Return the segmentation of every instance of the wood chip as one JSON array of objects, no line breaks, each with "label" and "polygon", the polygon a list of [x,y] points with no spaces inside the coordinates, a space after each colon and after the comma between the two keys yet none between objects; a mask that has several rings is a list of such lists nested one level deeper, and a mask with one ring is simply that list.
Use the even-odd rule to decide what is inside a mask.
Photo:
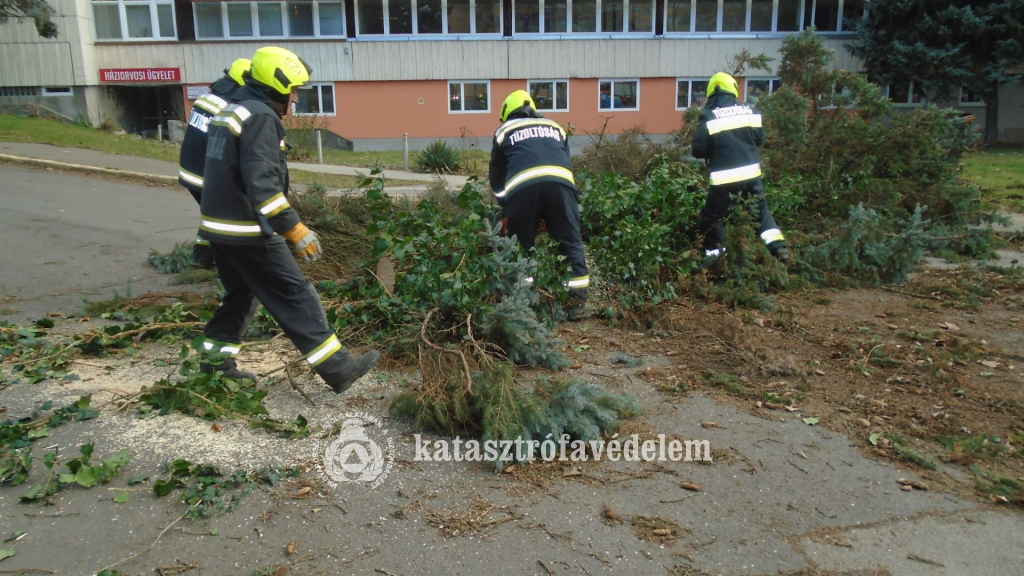
[{"label": "wood chip", "polygon": [[286,547],[285,551],[288,556],[294,555],[297,551],[297,541],[291,541]]},{"label": "wood chip", "polygon": [[697,484],[692,482],[684,482],[680,484],[681,488],[688,490],[697,492],[701,491],[701,487]]},{"label": "wood chip", "polygon": [[671,536],[672,534],[672,530],[668,529],[656,529],[652,531],[655,536]]},{"label": "wood chip", "polygon": [[710,421],[707,422],[702,422],[701,421],[700,426],[704,428],[715,428],[719,426],[714,422]]},{"label": "wood chip", "polygon": [[857,421],[857,423],[864,427],[870,427],[871,425],[870,421],[867,420],[863,418],[859,418],[855,421]]},{"label": "wood chip", "polygon": [[914,488],[911,486],[907,485],[903,485],[902,487],[901,485],[901,490],[906,491],[913,491]]},{"label": "wood chip", "polygon": [[297,499],[306,497],[311,491],[311,487],[306,486],[298,490],[291,498]]}]

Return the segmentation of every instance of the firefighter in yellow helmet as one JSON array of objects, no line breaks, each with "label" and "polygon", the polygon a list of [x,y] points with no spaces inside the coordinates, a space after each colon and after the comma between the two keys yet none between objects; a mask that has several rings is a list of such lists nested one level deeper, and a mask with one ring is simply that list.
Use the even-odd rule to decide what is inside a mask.
[{"label": "firefighter in yellow helmet", "polygon": [[549,235],[557,241],[559,250],[566,258],[571,268],[571,277],[564,283],[569,287],[571,297],[568,313],[570,321],[582,318],[589,285],[589,276],[580,228],[579,197],[573,174],[566,132],[559,124],[540,115],[533,100],[527,92],[518,89],[507,97],[500,111],[500,125],[493,140],[489,171],[490,184],[507,215],[508,235],[517,237],[520,244],[528,250],[533,248],[539,224],[544,221]]},{"label": "firefighter in yellow helmet", "polygon": [[[224,70],[224,76],[209,86],[209,92],[200,96],[193,105],[182,143],[179,161],[179,183],[186,188],[198,204],[201,200],[209,122],[227,103],[225,99],[233,95],[236,90],[244,85],[244,74],[249,71],[251,64],[250,59],[240,58],[233,62],[230,68]],[[199,268],[214,269],[212,253],[208,242],[197,235],[192,254],[193,265]]]},{"label": "firefighter in yellow helmet", "polygon": [[704,248],[708,262],[715,260],[726,251],[723,220],[728,216],[732,194],[745,198],[752,196],[757,199],[759,216],[759,234],[771,253],[783,262],[788,260],[789,254],[784,236],[773,217],[764,195],[759,149],[766,139],[761,116],[754,106],[736,101],[739,94],[737,81],[727,73],[719,72],[710,79],[707,91],[708,99],[701,113],[693,145],[693,156],[707,160],[710,166],[709,192],[698,221],[699,231],[704,237]]},{"label": "firefighter in yellow helmet", "polygon": [[226,295],[205,328],[204,348],[208,351],[230,357],[220,365],[202,364],[204,371],[219,370],[231,378],[252,378],[251,374],[238,370],[235,360],[255,295],[310,364],[335,392],[342,393],[374,366],[380,356],[375,350],[354,358],[330,329],[319,295],[300,270],[285,241],[292,243],[298,255],[308,262],[321,257],[320,239],[301,222],[288,200],[285,130],[281,119],[287,112],[293,91],[309,81],[311,70],[297,55],[279,47],[265,47],[256,51],[244,86],[236,92],[211,122],[205,167],[200,236],[209,241]]}]

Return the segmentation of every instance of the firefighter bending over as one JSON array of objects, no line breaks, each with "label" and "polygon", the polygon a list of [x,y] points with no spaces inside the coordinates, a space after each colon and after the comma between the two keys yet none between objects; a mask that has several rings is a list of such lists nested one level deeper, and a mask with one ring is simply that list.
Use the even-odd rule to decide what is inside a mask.
[{"label": "firefighter bending over", "polygon": [[[251,66],[251,60],[241,58],[234,61],[229,69],[225,69],[225,75],[209,86],[209,92],[200,96],[193,105],[182,143],[179,162],[179,183],[186,188],[199,205],[201,201],[209,123],[227,104],[226,98],[231,97],[237,89],[244,85],[244,74],[248,72]],[[193,249],[192,258],[193,266],[204,269],[214,269],[212,252],[209,247],[209,242],[197,235]]]},{"label": "firefighter bending over", "polygon": [[490,184],[499,202],[505,209],[508,220],[508,235],[516,237],[523,248],[532,250],[541,220],[545,221],[547,231],[558,244],[559,251],[571,265],[572,275],[564,284],[570,289],[569,320],[577,320],[583,317],[589,279],[580,227],[579,197],[572,171],[566,132],[559,124],[540,115],[530,95],[518,89],[507,97],[501,109],[499,127],[493,140],[489,171]]}]

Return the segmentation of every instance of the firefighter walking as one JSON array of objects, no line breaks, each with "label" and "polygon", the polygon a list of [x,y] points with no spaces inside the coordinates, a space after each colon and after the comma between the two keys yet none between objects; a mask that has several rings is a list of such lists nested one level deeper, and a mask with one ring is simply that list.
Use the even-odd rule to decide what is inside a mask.
[{"label": "firefighter walking", "polygon": [[559,251],[571,265],[572,276],[564,283],[570,290],[569,320],[582,319],[589,283],[589,276],[580,228],[579,197],[573,174],[566,132],[558,123],[545,118],[537,112],[535,103],[527,92],[518,89],[507,97],[500,111],[501,124],[494,136],[489,168],[489,179],[498,201],[505,209],[508,220],[508,235],[516,237],[523,248],[529,250],[534,247],[538,226],[544,220],[548,233],[558,244]]},{"label": "firefighter walking", "polygon": [[322,303],[312,283],[302,274],[285,241],[292,243],[297,254],[309,262],[321,256],[320,239],[303,224],[288,200],[285,131],[281,118],[286,114],[293,91],[309,81],[311,70],[296,54],[276,46],[257,49],[244,83],[211,122],[203,181],[201,237],[209,242],[226,295],[205,328],[205,349],[230,357],[220,365],[204,364],[205,371],[220,370],[229,377],[252,378],[251,374],[239,370],[234,359],[239,350],[247,315],[255,295],[310,364],[336,393],[342,393],[373,367],[380,356],[376,351],[353,357],[330,329]]},{"label": "firefighter walking", "polygon": [[757,200],[760,223],[758,233],[773,256],[784,262],[788,260],[789,254],[784,237],[772,215],[764,194],[759,149],[766,139],[760,113],[751,105],[738,102],[738,87],[735,78],[720,71],[711,78],[707,91],[708,100],[701,114],[693,144],[693,156],[707,159],[710,165],[709,192],[698,222],[699,231],[704,237],[704,247],[707,260],[713,261],[726,252],[723,220],[729,215],[732,195],[745,199],[753,195]]},{"label": "firefighter walking", "polygon": [[[225,75],[210,86],[209,92],[200,96],[194,103],[182,142],[179,163],[179,183],[186,188],[199,205],[201,203],[204,170],[209,128],[210,121],[227,105],[226,98],[232,97],[239,87],[244,86],[244,75],[250,71],[251,61],[247,59],[236,59],[229,69],[224,70]],[[197,235],[193,249],[192,262],[197,268],[214,269],[213,257],[208,241]]]}]

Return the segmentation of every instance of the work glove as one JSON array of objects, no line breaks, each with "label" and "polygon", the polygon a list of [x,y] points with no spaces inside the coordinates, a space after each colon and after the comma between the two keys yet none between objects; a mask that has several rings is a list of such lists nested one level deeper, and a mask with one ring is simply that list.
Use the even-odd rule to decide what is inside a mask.
[{"label": "work glove", "polygon": [[284,237],[290,242],[294,244],[297,255],[302,257],[305,262],[312,262],[317,260],[321,257],[322,253],[321,243],[315,233],[307,228],[304,224],[300,222],[290,230],[284,233]]}]

